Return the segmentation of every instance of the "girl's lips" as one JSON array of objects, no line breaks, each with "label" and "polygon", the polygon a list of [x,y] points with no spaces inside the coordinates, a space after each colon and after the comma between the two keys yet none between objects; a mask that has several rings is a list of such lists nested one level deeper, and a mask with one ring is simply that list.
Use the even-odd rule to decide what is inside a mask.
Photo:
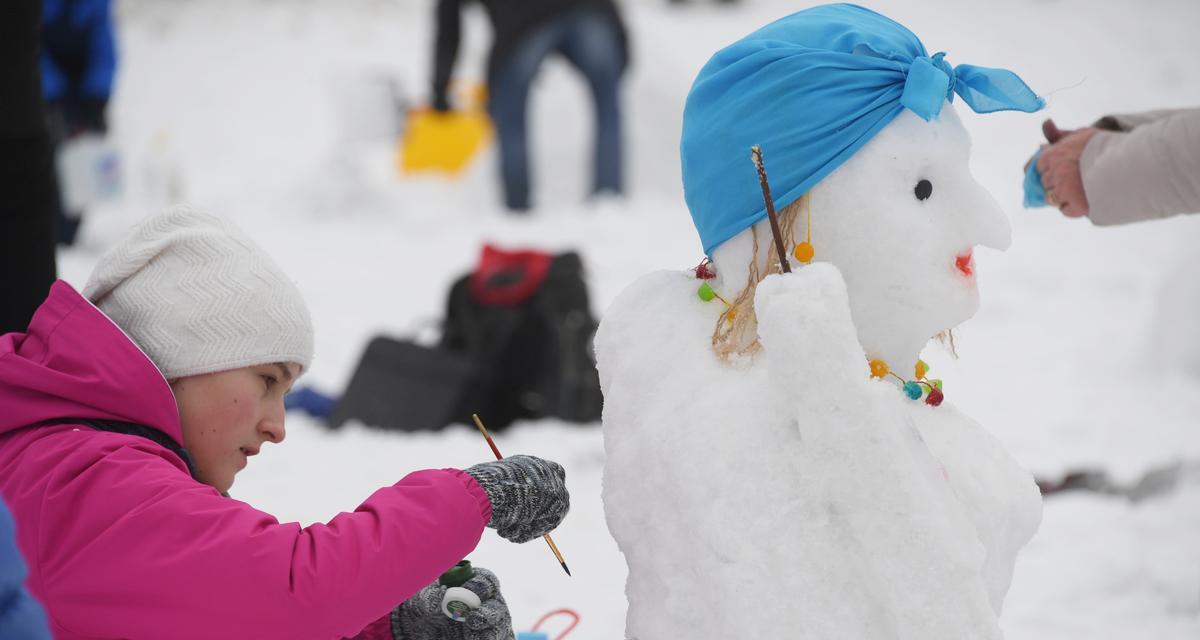
[{"label": "girl's lips", "polygon": [[973,276],[973,250],[967,250],[967,251],[956,256],[955,265],[958,270],[966,276]]}]

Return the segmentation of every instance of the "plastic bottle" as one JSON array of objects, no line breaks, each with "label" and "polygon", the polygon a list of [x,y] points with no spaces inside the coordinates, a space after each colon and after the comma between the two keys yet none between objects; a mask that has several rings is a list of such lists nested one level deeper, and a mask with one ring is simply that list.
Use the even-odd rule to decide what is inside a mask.
[{"label": "plastic bottle", "polygon": [[481,607],[481,601],[478,595],[461,586],[473,577],[474,573],[469,560],[462,560],[439,577],[439,584],[448,587],[442,599],[441,607],[444,614],[452,620],[462,623],[471,610]]}]

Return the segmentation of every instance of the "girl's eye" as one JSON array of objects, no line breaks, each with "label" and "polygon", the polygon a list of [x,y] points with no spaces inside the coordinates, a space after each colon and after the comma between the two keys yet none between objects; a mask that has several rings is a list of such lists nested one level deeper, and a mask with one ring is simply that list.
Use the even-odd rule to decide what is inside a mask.
[{"label": "girl's eye", "polygon": [[263,379],[267,389],[272,389],[277,382],[277,379],[273,376],[269,375],[263,375],[262,378]]},{"label": "girl's eye", "polygon": [[914,193],[917,199],[923,201],[929,198],[932,192],[932,183],[928,180],[922,179],[919,180],[914,189]]}]

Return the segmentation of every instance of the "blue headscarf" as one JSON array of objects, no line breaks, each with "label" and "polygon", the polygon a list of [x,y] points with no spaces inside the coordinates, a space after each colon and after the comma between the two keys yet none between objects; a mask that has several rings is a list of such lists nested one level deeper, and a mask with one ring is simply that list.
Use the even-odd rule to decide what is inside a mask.
[{"label": "blue headscarf", "polygon": [[766,208],[750,154],[752,145],[761,145],[777,210],[791,204],[860,149],[906,107],[928,121],[937,118],[944,102],[958,95],[977,113],[1009,110],[1036,112],[1045,104],[1017,75],[1007,70],[961,65],[952,68],[941,53],[929,56],[919,39],[903,26],[886,17],[857,5],[833,4],[810,8],[772,23],[716,53],[702,69],[689,94],[684,110],[681,155],[685,197],[706,253],[766,216]]}]

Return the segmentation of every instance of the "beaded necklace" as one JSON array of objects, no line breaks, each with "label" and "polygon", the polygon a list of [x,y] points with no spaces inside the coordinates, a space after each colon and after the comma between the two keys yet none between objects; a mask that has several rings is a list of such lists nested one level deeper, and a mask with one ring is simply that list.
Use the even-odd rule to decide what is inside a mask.
[{"label": "beaded necklace", "polygon": [[942,390],[943,382],[939,379],[926,379],[929,368],[925,362],[919,359],[914,366],[914,380],[906,380],[893,372],[884,360],[876,358],[868,361],[872,378],[882,379],[890,375],[901,382],[903,391],[907,397],[913,400],[918,400],[925,396],[924,402],[931,406],[938,406],[944,401],[944,394]]}]

